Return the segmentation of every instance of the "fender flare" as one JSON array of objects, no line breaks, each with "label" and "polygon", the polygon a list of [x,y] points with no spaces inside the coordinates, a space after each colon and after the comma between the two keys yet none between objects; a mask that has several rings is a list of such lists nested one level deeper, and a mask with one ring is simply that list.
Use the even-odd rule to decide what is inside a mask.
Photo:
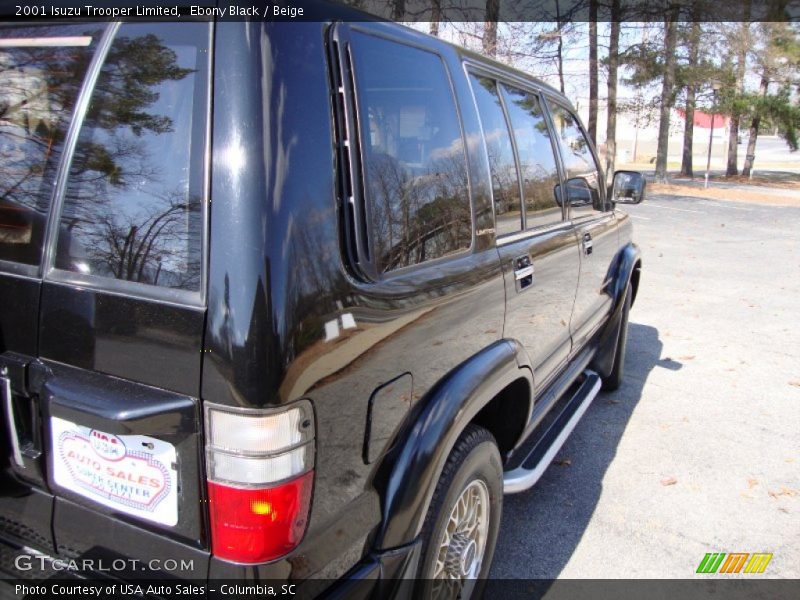
[{"label": "fender flare", "polygon": [[426,393],[410,416],[394,449],[385,456],[375,480],[382,502],[383,519],[374,539],[374,548],[378,550],[396,548],[413,542],[419,536],[436,485],[445,463],[460,434],[483,407],[512,382],[525,377],[533,391],[532,371],[524,365],[528,360],[518,355],[519,345],[507,340],[499,340],[465,361],[448,373]]},{"label": "fender flare", "polygon": [[[638,271],[641,265],[641,251],[636,244],[629,242],[618,253],[613,267],[614,275],[608,291],[612,299],[612,310],[609,318],[600,336],[600,341],[591,367],[603,377],[608,376],[612,369],[618,341],[623,307],[629,284],[634,277],[638,278]],[[637,289],[632,289],[632,304],[635,300]]]},{"label": "fender flare", "polygon": [[639,248],[636,244],[629,242],[619,251],[617,255],[615,275],[610,292],[613,300],[613,309],[612,314],[618,313],[623,305],[628,284],[634,275],[634,271],[640,268],[641,264],[641,252]]}]

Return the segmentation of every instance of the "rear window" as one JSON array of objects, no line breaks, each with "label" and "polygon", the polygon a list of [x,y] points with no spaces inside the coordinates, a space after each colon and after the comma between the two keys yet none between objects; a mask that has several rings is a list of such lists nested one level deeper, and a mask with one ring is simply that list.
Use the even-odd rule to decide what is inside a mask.
[{"label": "rear window", "polygon": [[123,24],[115,37],[98,78],[80,133],[69,171],[58,235],[56,268],[86,275],[190,291],[199,291],[202,259],[202,207],[208,52],[208,23],[163,24]]},{"label": "rear window", "polygon": [[10,27],[0,28],[0,260],[36,266],[41,260],[47,219],[56,175],[66,135],[82,83],[102,32],[102,25],[74,25],[76,26]]},{"label": "rear window", "polygon": [[370,217],[374,251],[379,270],[386,272],[462,252],[470,247],[472,231],[471,212],[467,181],[466,160],[458,115],[448,76],[441,58],[433,53],[364,34],[354,34],[352,43],[360,123],[364,149],[366,196]]}]

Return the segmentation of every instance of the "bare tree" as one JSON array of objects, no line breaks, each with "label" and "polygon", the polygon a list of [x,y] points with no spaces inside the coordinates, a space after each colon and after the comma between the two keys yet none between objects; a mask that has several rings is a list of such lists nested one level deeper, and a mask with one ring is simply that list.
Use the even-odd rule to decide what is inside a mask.
[{"label": "bare tree", "polygon": [[438,37],[442,15],[442,11],[441,0],[431,0],[431,18],[429,30],[429,34]]},{"label": "bare tree", "polygon": [[395,21],[402,21],[406,11],[405,0],[393,0],[392,13],[392,19]]},{"label": "bare tree", "polygon": [[664,70],[662,84],[657,151],[656,155],[655,176],[657,181],[666,182],[667,172],[668,144],[669,139],[670,117],[674,95],[673,95],[675,79],[675,53],[677,42],[677,26],[676,19],[678,12],[677,5],[671,5],[667,13],[664,24],[665,29],[664,52]]},{"label": "bare tree", "polygon": [[[685,115],[681,171],[681,176],[693,177],[693,161],[692,157],[693,145],[694,120],[698,82],[691,77],[686,86]],[[701,30],[700,21],[694,20],[690,26],[688,36],[688,60],[690,69],[698,63]]]},{"label": "bare tree", "polygon": [[596,144],[597,136],[598,91],[598,50],[597,27],[598,7],[597,0],[589,0],[589,111],[587,129],[589,136]]},{"label": "bare tree", "polygon": [[[745,0],[743,20],[738,26],[738,39],[733,48],[735,55],[734,75],[735,79],[735,92],[738,97],[744,93],[744,83],[748,50],[750,43],[750,0]],[[737,97],[734,103],[730,118],[726,175],[729,177],[738,175],[738,148],[740,120],[742,116]]]},{"label": "bare tree", "polygon": [[608,61],[607,104],[606,154],[606,171],[607,177],[612,175],[615,169],[616,149],[617,92],[618,80],[619,52],[620,22],[622,17],[620,0],[612,0],[610,19],[610,32]]},{"label": "bare tree", "polygon": [[482,41],[484,54],[493,58],[497,56],[498,26],[500,0],[486,0],[485,27]]}]

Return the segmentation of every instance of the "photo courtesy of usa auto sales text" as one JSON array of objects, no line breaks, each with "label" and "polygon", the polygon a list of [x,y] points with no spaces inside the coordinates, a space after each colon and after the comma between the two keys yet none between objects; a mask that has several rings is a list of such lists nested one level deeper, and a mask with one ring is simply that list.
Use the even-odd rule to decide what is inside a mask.
[{"label": "photo courtesy of usa auto sales text", "polygon": [[15,594],[21,598],[41,596],[47,597],[58,596],[100,597],[127,596],[148,597],[153,596],[167,597],[180,596],[194,597],[204,595],[209,592],[225,596],[238,596],[251,595],[276,597],[281,596],[295,596],[297,586],[292,584],[273,585],[257,584],[223,584],[217,587],[210,587],[203,585],[177,584],[95,584],[77,583],[71,584],[62,582],[46,584],[15,584]]},{"label": "photo courtesy of usa auto sales text", "polygon": [[206,586],[182,584],[175,585],[161,584],[146,585],[134,584],[106,584],[64,583],[59,583],[29,585],[25,584],[15,584],[15,592],[19,598],[41,596],[49,597],[56,596],[69,596],[88,597],[95,596],[103,598],[116,595],[127,596],[187,596],[192,597],[206,594]]}]

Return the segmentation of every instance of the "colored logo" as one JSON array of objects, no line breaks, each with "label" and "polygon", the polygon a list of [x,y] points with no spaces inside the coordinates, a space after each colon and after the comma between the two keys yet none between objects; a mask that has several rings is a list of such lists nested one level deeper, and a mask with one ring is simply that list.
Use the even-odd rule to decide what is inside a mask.
[{"label": "colored logo", "polygon": [[704,557],[697,568],[696,573],[709,574],[736,574],[740,573],[755,574],[763,573],[774,555],[770,553],[706,553]]},{"label": "colored logo", "polygon": [[94,429],[90,431],[90,443],[95,452],[102,458],[112,461],[118,461],[124,458],[127,450],[125,445],[120,438],[114,435],[98,431]]}]

